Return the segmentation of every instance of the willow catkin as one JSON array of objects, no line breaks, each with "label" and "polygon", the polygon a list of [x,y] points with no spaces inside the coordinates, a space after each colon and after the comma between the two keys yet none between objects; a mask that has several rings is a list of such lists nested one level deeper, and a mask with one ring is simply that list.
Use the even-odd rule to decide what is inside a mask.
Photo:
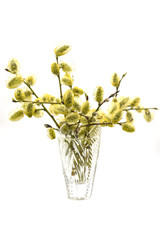
[{"label": "willow catkin", "polygon": [[54,62],[54,63],[51,64],[51,71],[54,75],[58,76],[59,74],[59,65],[58,64]]},{"label": "willow catkin", "polygon": [[111,83],[114,87],[118,87],[119,86],[120,78],[117,74],[118,73],[114,73],[111,78]]},{"label": "willow catkin", "polygon": [[23,90],[21,89],[16,89],[14,93],[14,95],[16,99],[16,100],[21,101],[23,101],[25,98],[25,94]]},{"label": "willow catkin", "polygon": [[10,77],[6,85],[7,88],[12,89],[19,87],[23,82],[23,77],[21,75],[17,75],[13,77]]},{"label": "willow catkin", "polygon": [[28,76],[25,80],[25,81],[29,86],[33,86],[35,84],[36,80],[36,76],[34,75],[30,75],[32,76]]},{"label": "willow catkin", "polygon": [[23,89],[25,96],[24,100],[29,101],[32,99],[32,92],[27,88],[25,88]]},{"label": "willow catkin", "polygon": [[73,91],[74,96],[78,96],[83,94],[84,93],[83,89],[82,89],[78,87],[73,87],[72,91]]},{"label": "willow catkin", "polygon": [[49,110],[51,113],[51,114],[55,115],[64,114],[64,116],[67,112],[67,109],[65,105],[61,104],[56,104],[52,105],[52,103],[49,108]]},{"label": "willow catkin", "polygon": [[72,90],[68,89],[70,90],[67,90],[64,94],[63,98],[65,106],[68,108],[70,108],[73,104],[74,100],[74,96]]},{"label": "willow catkin", "polygon": [[49,102],[49,98],[50,98],[49,94],[46,93],[41,96],[43,97],[41,97],[43,102]]},{"label": "willow catkin", "polygon": [[90,109],[90,105],[89,101],[85,101],[82,105],[81,110],[82,114],[86,115],[89,111]]},{"label": "willow catkin", "polygon": [[126,114],[126,120],[129,122],[133,121],[133,116],[131,112],[129,111],[127,111]]},{"label": "willow catkin", "polygon": [[[104,123],[102,122],[106,123],[106,126],[112,127],[116,126],[112,123],[110,116],[109,118],[106,114],[103,118],[104,119],[100,122]],[[105,126],[105,124],[102,124],[102,126]]]},{"label": "willow catkin", "polygon": [[121,120],[123,115],[123,111],[121,110],[120,110],[116,112],[111,118],[112,123],[116,124],[117,123]]},{"label": "willow catkin", "polygon": [[117,110],[118,112],[119,106],[118,102],[112,102],[110,106],[109,105],[109,110],[108,111],[110,115],[113,115]]},{"label": "willow catkin", "polygon": [[39,110],[38,108],[34,110],[36,111],[33,112],[33,116],[37,118],[40,118],[44,116],[44,114],[43,110]]},{"label": "willow catkin", "polygon": [[72,124],[76,123],[76,121],[77,123],[80,118],[79,114],[77,113],[72,112],[74,113],[69,113],[66,117],[66,119],[67,123]]},{"label": "willow catkin", "polygon": [[130,103],[130,107],[133,108],[133,107],[137,107],[140,102],[140,98],[139,97],[135,97]]},{"label": "willow catkin", "polygon": [[47,131],[47,136],[52,140],[56,138],[56,136],[55,132],[53,128],[48,128]]},{"label": "willow catkin", "polygon": [[30,119],[32,117],[35,110],[35,105],[31,102],[27,103],[23,103],[23,105],[22,105],[25,115],[29,117]]},{"label": "willow catkin", "polygon": [[67,86],[72,87],[73,81],[73,80],[69,74],[65,74],[62,78],[61,80],[62,84]]},{"label": "willow catkin", "polygon": [[151,113],[151,111],[147,109],[146,110],[145,109],[143,114],[144,118],[147,122],[151,122],[152,121],[154,117],[153,113]]},{"label": "willow catkin", "polygon": [[54,50],[55,53],[57,57],[60,56],[64,55],[70,51],[71,50],[71,46],[69,45],[59,45],[61,46],[57,46]]},{"label": "willow catkin", "polygon": [[119,106],[121,109],[125,109],[129,104],[129,97],[124,97],[121,99],[120,97],[119,102]]},{"label": "willow catkin", "polygon": [[40,106],[41,104],[41,102],[43,102],[42,98],[38,97],[40,98],[37,98],[33,101],[35,101],[37,106]]},{"label": "willow catkin", "polygon": [[100,86],[99,86],[95,89],[94,96],[95,101],[98,101],[96,102],[101,103],[103,100],[104,91],[102,87]]},{"label": "willow catkin", "polygon": [[80,123],[84,125],[88,124],[88,121],[86,117],[82,116],[80,116]]},{"label": "willow catkin", "polygon": [[96,119],[98,120],[102,120],[105,115],[105,113],[101,110],[99,110],[96,114]]},{"label": "willow catkin", "polygon": [[67,135],[68,134],[70,130],[69,126],[65,123],[65,124],[62,125],[60,129],[60,132],[65,135]]},{"label": "willow catkin", "polygon": [[11,73],[16,74],[18,73],[20,69],[20,65],[18,61],[14,58],[10,60],[8,64],[7,68]]},{"label": "willow catkin", "polygon": [[74,111],[81,112],[81,106],[78,101],[74,99],[74,101],[71,109]]},{"label": "willow catkin", "polygon": [[123,123],[122,126],[122,130],[126,131],[127,132],[134,132],[135,130],[135,128],[133,124],[131,123]]},{"label": "willow catkin", "polygon": [[16,110],[12,110],[9,114],[9,120],[12,121],[17,121],[23,118],[24,116],[23,110],[21,109],[14,109]]},{"label": "willow catkin", "polygon": [[72,70],[71,66],[70,66],[66,63],[65,62],[61,62],[59,65],[62,70],[66,73],[73,71]]},{"label": "willow catkin", "polygon": [[51,95],[49,95],[49,102],[54,103],[56,101],[56,97],[55,97]]}]

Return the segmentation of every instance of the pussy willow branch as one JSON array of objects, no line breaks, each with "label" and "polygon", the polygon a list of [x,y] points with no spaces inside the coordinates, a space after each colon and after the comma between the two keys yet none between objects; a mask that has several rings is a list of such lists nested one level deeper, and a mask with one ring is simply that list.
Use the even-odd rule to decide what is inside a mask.
[{"label": "pussy willow branch", "polygon": [[[42,102],[42,106],[44,110],[44,112],[45,110],[52,119],[58,128],[60,128],[59,124],[57,122],[53,116],[52,116],[48,110],[44,105]],[[38,98],[37,94],[36,94],[32,88],[31,89],[30,85],[29,85],[24,81],[26,80],[23,81],[31,91],[36,98]]]},{"label": "pussy willow branch", "polygon": [[136,110],[146,110],[150,109],[155,110],[160,110],[157,108],[126,108],[128,109],[123,109],[123,111],[127,111]]},{"label": "pussy willow branch", "polygon": [[[123,74],[120,80],[118,87],[116,87],[116,89],[118,92],[122,79],[126,76],[127,72],[124,74]],[[118,93],[117,91],[116,96],[117,98]]]},{"label": "pussy willow branch", "polygon": [[[59,81],[60,95],[61,101],[62,99],[63,100],[62,91],[62,86],[60,78],[60,71],[57,76]],[[56,56],[56,59],[58,65],[58,56]],[[63,102],[63,101],[62,101],[62,102]]]},{"label": "pussy willow branch", "polygon": [[15,100],[13,97],[12,102],[25,102],[29,103],[42,104],[40,105],[45,104],[52,104],[50,105],[55,104],[62,104],[60,103],[45,102],[41,102],[43,101],[39,102],[33,101],[21,100],[23,101]]}]

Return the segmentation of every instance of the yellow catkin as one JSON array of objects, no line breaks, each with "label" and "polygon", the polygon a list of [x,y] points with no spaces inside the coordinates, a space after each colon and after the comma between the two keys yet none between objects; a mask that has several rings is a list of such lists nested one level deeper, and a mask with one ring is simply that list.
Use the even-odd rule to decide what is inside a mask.
[{"label": "yellow catkin", "polygon": [[34,75],[30,75],[32,76],[28,76],[25,80],[25,81],[29,86],[33,86],[35,84],[36,80],[36,76]]},{"label": "yellow catkin", "polygon": [[140,102],[140,98],[139,97],[135,97],[131,102],[130,105],[132,108],[135,107],[137,107]]},{"label": "yellow catkin", "polygon": [[67,45],[59,45],[61,46],[57,46],[54,50],[55,53],[57,57],[60,56],[64,55],[70,51],[71,50],[71,46]]},{"label": "yellow catkin", "polygon": [[113,115],[111,119],[112,123],[116,124],[117,123],[121,120],[123,115],[123,111],[121,110],[118,111]]},{"label": "yellow catkin", "polygon": [[32,93],[28,88],[24,88],[23,90],[25,94],[25,96],[24,100],[29,101],[32,99]]},{"label": "yellow catkin", "polygon": [[98,120],[102,120],[105,115],[105,113],[101,110],[100,109],[97,113],[96,118]]},{"label": "yellow catkin", "polygon": [[133,116],[131,112],[129,111],[127,111],[126,114],[126,120],[129,122],[133,121]]},{"label": "yellow catkin", "polygon": [[117,97],[114,97],[112,100],[112,102],[117,103],[118,101]]},{"label": "yellow catkin", "polygon": [[49,95],[49,102],[54,103],[56,101],[56,97],[55,97],[51,95]]},{"label": "yellow catkin", "polygon": [[79,102],[74,99],[74,100],[71,110],[79,112],[81,112],[81,104],[80,106]]},{"label": "yellow catkin", "polygon": [[[112,123],[110,116],[109,118],[106,114],[103,118],[103,121],[101,122],[107,123],[106,126],[112,127],[116,126]],[[102,125],[103,127],[103,124]],[[105,125],[104,124],[104,126],[105,126]]]},{"label": "yellow catkin", "polygon": [[43,94],[42,97],[42,101],[45,102],[49,102],[49,98],[50,98],[49,94]]},{"label": "yellow catkin", "polygon": [[67,109],[65,105],[61,104],[53,104],[55,105],[50,105],[49,110],[51,113],[52,114],[54,115],[65,114],[67,113]]},{"label": "yellow catkin", "polygon": [[33,101],[35,101],[37,106],[38,106],[42,105],[39,103],[43,102],[42,99],[43,98],[38,97],[40,98],[37,98]]},{"label": "yellow catkin", "polygon": [[95,91],[94,93],[94,97],[95,101],[98,101],[96,102],[101,103],[103,100],[104,91],[102,87],[100,86],[98,86]]},{"label": "yellow catkin", "polygon": [[60,98],[56,98],[55,101],[55,103],[61,103],[62,102]]},{"label": "yellow catkin", "polygon": [[85,125],[88,124],[88,121],[86,117],[82,116],[80,116],[80,120],[81,124]]},{"label": "yellow catkin", "polygon": [[47,131],[47,136],[52,140],[56,138],[56,136],[55,132],[53,128],[48,128]]},{"label": "yellow catkin", "polygon": [[154,117],[153,113],[151,113],[151,111],[147,109],[146,110],[145,109],[143,114],[144,118],[147,122],[151,122],[152,121]]},{"label": "yellow catkin", "polygon": [[18,61],[17,60],[13,58],[13,59],[10,60],[8,64],[7,68],[11,73],[16,74],[18,73],[20,69],[20,65]]},{"label": "yellow catkin", "polygon": [[62,78],[61,80],[62,84],[63,84],[67,86],[72,87],[73,81],[73,79],[71,78],[69,74],[65,74]]},{"label": "yellow catkin", "polygon": [[21,109],[17,109],[12,111],[9,113],[9,120],[12,121],[17,121],[23,118],[24,116],[23,110]]},{"label": "yellow catkin", "polygon": [[143,107],[142,106],[138,104],[139,105],[135,107],[138,108],[135,110],[139,113],[143,112],[143,108],[142,110]]},{"label": "yellow catkin", "polygon": [[21,101],[23,101],[25,98],[25,94],[23,90],[21,89],[16,89],[14,93],[14,95],[16,99],[16,100]]},{"label": "yellow catkin", "polygon": [[85,101],[82,105],[81,110],[82,114],[86,115],[89,111],[90,109],[90,105],[89,101]]},{"label": "yellow catkin", "polygon": [[74,96],[78,96],[83,94],[84,93],[83,89],[82,89],[78,87],[75,87],[72,89]]},{"label": "yellow catkin", "polygon": [[135,130],[135,128],[133,124],[131,123],[123,123],[122,126],[122,130],[126,131],[127,132],[134,132]]},{"label": "yellow catkin", "polygon": [[30,119],[32,117],[35,110],[35,105],[32,103],[24,103],[22,106],[24,110],[25,115],[29,117]]},{"label": "yellow catkin", "polygon": [[70,67],[67,63],[61,62],[60,64],[60,68],[65,72],[67,73],[72,71],[71,65]]},{"label": "yellow catkin", "polygon": [[69,113],[66,117],[66,119],[67,123],[72,124],[76,123],[79,119],[80,117],[78,113],[76,113],[72,112],[74,113]]},{"label": "yellow catkin", "polygon": [[68,134],[70,130],[68,125],[67,124],[63,124],[61,127],[60,132],[63,134],[67,135]]},{"label": "yellow catkin", "polygon": [[112,102],[109,108],[109,114],[112,115],[119,109],[119,104],[114,102]]},{"label": "yellow catkin", "polygon": [[73,105],[74,101],[74,96],[72,90],[68,90],[64,93],[63,100],[64,98],[64,103],[67,108],[69,108]]},{"label": "yellow catkin", "polygon": [[119,106],[121,109],[125,109],[129,104],[129,97],[123,97],[123,99],[119,101]]},{"label": "yellow catkin", "polygon": [[6,85],[7,88],[12,89],[19,87],[23,82],[23,77],[20,75],[16,75],[16,76],[9,78],[9,79]]},{"label": "yellow catkin", "polygon": [[58,76],[59,74],[59,65],[58,64],[54,62],[54,63],[51,64],[51,71],[54,75]]},{"label": "yellow catkin", "polygon": [[39,118],[43,117],[44,113],[42,110],[36,109],[35,110],[33,114],[34,117]]},{"label": "yellow catkin", "polygon": [[111,78],[111,83],[114,87],[118,87],[120,81],[120,77],[116,74],[118,73],[114,73]]}]

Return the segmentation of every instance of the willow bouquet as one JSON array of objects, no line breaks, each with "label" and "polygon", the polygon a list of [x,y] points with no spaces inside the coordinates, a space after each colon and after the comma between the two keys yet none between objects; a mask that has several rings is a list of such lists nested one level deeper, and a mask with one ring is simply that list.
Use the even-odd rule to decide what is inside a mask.
[{"label": "willow bouquet", "polygon": [[[148,108],[141,105],[140,97],[131,98],[127,96],[122,96],[118,97],[120,90],[120,84],[127,73],[124,73],[121,77],[116,73],[112,74],[110,81],[113,86],[114,90],[109,96],[104,96],[104,90],[102,86],[97,86],[94,92],[94,99],[97,103],[97,107],[92,109],[87,92],[77,86],[73,86],[74,82],[72,74],[72,67],[67,63],[60,60],[61,57],[69,52],[71,48],[69,45],[62,45],[54,48],[55,60],[51,65],[51,73],[57,78],[59,86],[59,96],[54,96],[47,94],[40,96],[34,91],[32,87],[36,81],[36,77],[32,75],[25,78],[20,74],[20,65],[16,59],[11,59],[6,69],[4,69],[10,73],[10,77],[6,85],[10,89],[15,89],[14,96],[11,100],[15,103],[19,103],[20,107],[16,109],[9,114],[9,119],[12,121],[17,121],[21,119],[25,116],[30,117],[42,118],[45,112],[53,121],[53,126],[46,123],[45,126],[47,130],[48,137],[52,140],[58,135],[64,173],[68,190],[68,195],[76,199],[84,199],[89,197],[93,187],[88,186],[85,191],[85,195],[82,193],[83,189],[81,189],[81,193],[78,193],[77,186],[81,186],[90,180],[95,174],[96,159],[98,158],[98,151],[100,142],[100,135],[101,127],[114,127],[117,125],[124,131],[131,133],[135,131],[133,112],[141,113],[147,122],[151,122],[153,118],[153,110],[159,110],[156,108]],[[106,104],[107,106],[106,111],[102,111],[101,107]],[[63,91],[62,87],[63,85],[68,86],[67,90]],[[18,87],[24,84],[24,88],[20,88]],[[72,190],[77,191],[75,195]]]}]

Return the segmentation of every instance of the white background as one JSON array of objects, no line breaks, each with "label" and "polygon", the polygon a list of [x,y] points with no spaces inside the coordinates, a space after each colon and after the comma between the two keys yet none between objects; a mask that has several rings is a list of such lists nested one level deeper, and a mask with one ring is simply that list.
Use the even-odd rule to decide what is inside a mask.
[{"label": "white background", "polygon": [[13,123],[8,121],[8,113],[17,106],[11,100],[15,90],[9,90],[5,86],[8,75],[4,70],[9,59],[13,57],[17,58],[21,64],[23,76],[34,73],[38,79],[34,89],[38,94],[47,93],[58,96],[59,92],[57,81],[50,72],[50,64],[55,61],[53,49],[61,42],[72,44],[72,51],[64,56],[64,60],[75,64],[74,76],[76,85],[87,90],[91,101],[94,88],[98,85],[102,85],[105,89],[105,95],[109,96],[114,90],[110,83],[110,76],[116,71],[120,76],[124,73],[128,72],[121,86],[120,96],[140,96],[144,107],[160,107],[159,85],[160,79],[160,41],[159,28],[160,18],[158,1],[139,0],[131,1],[119,0],[105,1],[86,1],[60,0],[30,1],[6,0],[0,2],[0,141],[0,240],[29,240],[74,239],[135,240],[160,240],[160,112],[155,112],[155,120],[150,123],[145,122],[142,115],[137,113],[135,122],[136,132],[131,134],[122,131],[118,126],[114,128],[103,128],[100,153],[92,198],[86,201],[74,201],[67,199],[57,141],[50,141],[47,137],[43,123],[52,123],[46,115],[43,119],[30,119],[26,117],[21,121]]}]

